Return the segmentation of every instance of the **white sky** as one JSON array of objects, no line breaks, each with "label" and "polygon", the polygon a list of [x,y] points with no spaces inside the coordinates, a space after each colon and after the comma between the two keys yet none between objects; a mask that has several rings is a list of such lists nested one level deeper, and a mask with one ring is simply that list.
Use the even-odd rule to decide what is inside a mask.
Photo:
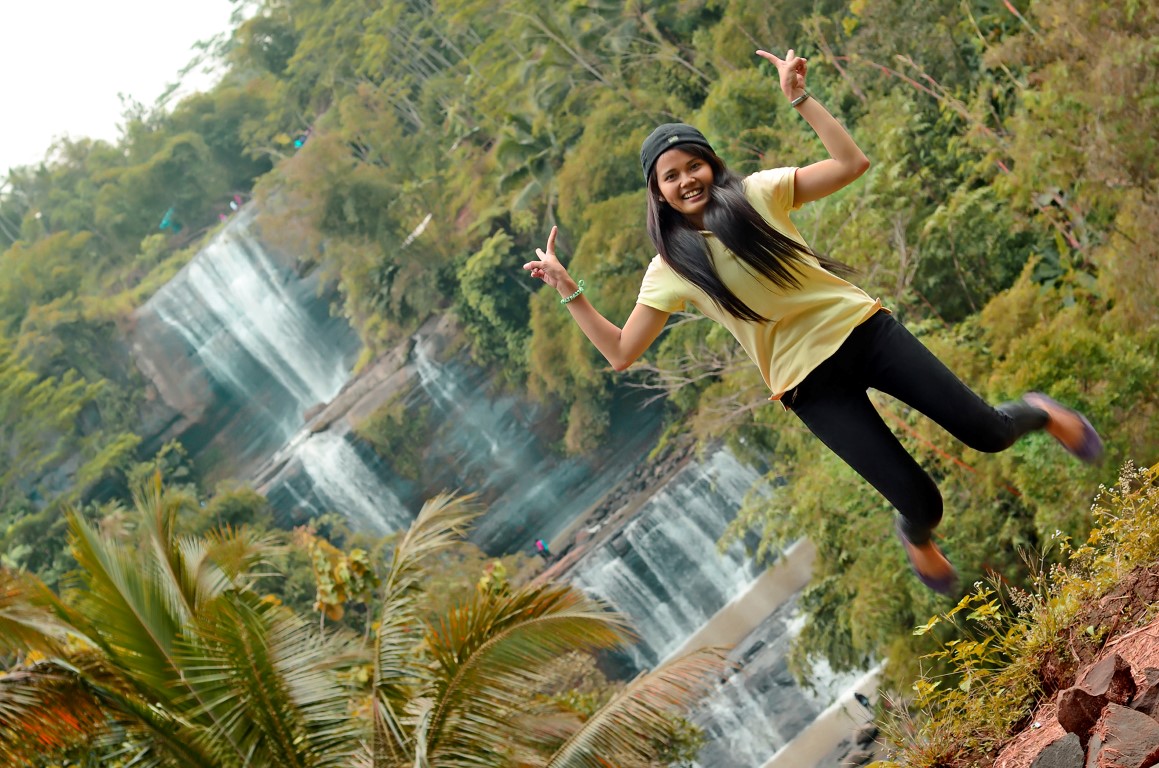
[{"label": "white sky", "polygon": [[[122,110],[119,92],[150,106],[195,55],[193,44],[228,30],[233,7],[228,0],[0,0],[0,71],[3,75],[3,106],[0,119],[0,179],[11,167],[39,162],[57,137],[117,140]],[[213,85],[211,76],[190,74],[186,79],[187,89],[203,90]]]}]

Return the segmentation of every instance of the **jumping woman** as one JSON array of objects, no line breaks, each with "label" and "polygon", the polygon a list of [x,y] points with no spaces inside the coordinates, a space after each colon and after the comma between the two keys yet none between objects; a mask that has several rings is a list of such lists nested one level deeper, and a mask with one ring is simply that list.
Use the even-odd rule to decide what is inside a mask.
[{"label": "jumping woman", "polygon": [[556,290],[585,335],[618,371],[628,368],[661,333],[670,314],[689,305],[729,329],[759,369],[774,399],[798,416],[808,429],[884,496],[898,511],[896,528],[914,572],[930,589],[947,594],[955,588],[956,572],[930,537],[942,516],[942,498],[935,483],[890,431],[866,395],[870,387],[895,397],[922,412],[974,450],[1001,452],[1027,432],[1044,429],[1075,456],[1091,463],[1100,457],[1103,444],[1084,416],[1039,393],[1027,393],[1021,400],[992,407],[965,385],[883,308],[881,303],[841,277],[848,272],[841,265],[813,252],[790,220],[789,212],[843,188],[867,171],[869,161],[845,129],[805,90],[806,60],[788,50],[784,59],[764,51],[755,52],[777,67],[782,92],[819,136],[830,157],[805,167],[768,169],[743,178],[730,171],[698,130],[685,124],[661,124],[643,143],[640,162],[648,188],[647,229],[658,253],[645,271],[636,306],[621,329],[602,316],[583,295],[584,285],[573,280],[554,254],[556,228],[524,269]]}]

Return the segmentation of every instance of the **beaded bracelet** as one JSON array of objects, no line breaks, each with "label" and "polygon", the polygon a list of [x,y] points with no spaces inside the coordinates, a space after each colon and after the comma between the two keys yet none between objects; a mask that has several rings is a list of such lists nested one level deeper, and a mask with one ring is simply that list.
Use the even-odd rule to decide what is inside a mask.
[{"label": "beaded bracelet", "polygon": [[576,291],[567,297],[559,299],[561,304],[567,304],[579,297],[585,290],[585,283],[583,279],[578,281],[578,282]]}]

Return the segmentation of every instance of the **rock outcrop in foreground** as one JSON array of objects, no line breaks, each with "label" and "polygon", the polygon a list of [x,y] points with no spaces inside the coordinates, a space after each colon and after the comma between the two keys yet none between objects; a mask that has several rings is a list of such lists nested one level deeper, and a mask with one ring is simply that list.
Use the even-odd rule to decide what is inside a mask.
[{"label": "rock outcrop in foreground", "polygon": [[1148,768],[1159,765],[1159,619],[1107,641],[1097,660],[1082,669],[1072,683],[1040,708],[1027,728],[1004,748],[995,762],[995,768]]}]

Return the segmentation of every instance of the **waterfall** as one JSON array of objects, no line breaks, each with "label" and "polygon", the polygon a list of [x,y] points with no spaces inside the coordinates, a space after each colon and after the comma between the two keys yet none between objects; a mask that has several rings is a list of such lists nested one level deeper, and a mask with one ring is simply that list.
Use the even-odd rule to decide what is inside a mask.
[{"label": "waterfall", "polygon": [[575,585],[600,598],[626,616],[641,640],[626,653],[637,669],[652,668],[670,656],[686,652],[694,637],[722,633],[742,637],[731,659],[739,668],[692,713],[691,719],[703,728],[708,740],[696,763],[705,768],[751,768],[761,765],[788,744],[856,680],[857,675],[834,675],[823,662],[815,667],[808,689],[800,688],[787,665],[788,650],[803,625],[795,593],[808,581],[807,572],[814,550],[806,541],[789,548],[775,566],[767,571],[749,560],[738,542],[719,552],[717,542],[760,476],[725,449],[685,467],[649,499],[629,523],[583,556],[568,576]]},{"label": "waterfall", "polygon": [[485,386],[481,370],[467,370],[460,366],[447,370],[434,360],[429,339],[420,337],[413,346],[412,357],[421,387],[440,412],[442,418],[454,424],[438,447],[439,452],[456,466],[458,474],[466,477],[477,476],[488,485],[497,487],[507,483],[520,469],[518,459],[535,443],[535,434],[528,428],[535,414],[528,412],[522,420],[516,412],[516,401],[510,397],[489,398],[479,389]]},{"label": "waterfall", "polygon": [[730,452],[720,450],[703,461],[687,466],[647,501],[638,514],[619,533],[584,557],[569,577],[577,586],[602,598],[628,617],[641,640],[630,652],[637,667],[653,667],[682,644],[685,639],[740,593],[760,572],[745,555],[742,546],[736,542],[721,554],[716,544],[759,476],[756,471],[741,464]]},{"label": "waterfall", "polygon": [[282,518],[292,522],[301,522],[328,512],[340,514],[348,519],[353,529],[372,532],[380,535],[406,529],[414,517],[384,478],[385,470],[370,457],[363,455],[347,438],[327,432],[307,436],[290,448],[282,470],[267,486],[266,496]]},{"label": "waterfall", "polygon": [[834,674],[823,661],[815,665],[808,688],[800,687],[788,667],[787,658],[791,646],[804,624],[795,596],[769,615],[732,656],[740,668],[692,713],[691,720],[703,728],[708,742],[697,757],[697,765],[706,768],[753,768],[761,765],[795,738],[844,691],[854,684],[861,674]]},{"label": "waterfall", "polygon": [[652,446],[659,429],[660,410],[639,408],[636,395],[623,397],[604,447],[587,458],[558,456],[542,432],[548,417],[525,396],[492,392],[485,371],[459,360],[437,361],[430,338],[416,338],[411,357],[422,393],[432,407],[430,429],[435,438],[429,441],[423,479],[429,492],[453,488],[479,493],[489,509],[472,530],[471,540],[489,553],[532,552],[536,538],[551,539],[625,477]]},{"label": "waterfall", "polygon": [[[158,441],[178,435],[198,460],[241,478],[260,478],[260,488],[284,523],[296,524],[331,511],[345,516],[353,529],[383,534],[408,527],[421,501],[438,491],[477,492],[489,509],[472,530],[472,540],[490,554],[532,550],[532,541],[561,534],[633,472],[654,445],[660,428],[660,408],[641,409],[639,393],[623,395],[613,403],[610,431],[599,450],[585,457],[562,457],[551,448],[560,439],[552,416],[517,393],[497,393],[483,370],[460,358],[438,359],[438,334],[416,337],[409,359],[400,353],[392,385],[421,426],[418,479],[406,480],[350,433],[343,404],[357,387],[335,400],[347,383],[359,341],[344,320],[331,317],[313,279],[302,279],[279,258],[266,252],[252,230],[252,214],[240,214],[138,312],[133,350],[169,411],[157,408]],[[645,502],[629,522],[590,549],[570,573],[572,581],[627,616],[641,637],[629,660],[638,669],[653,667],[710,631],[728,629],[743,637],[738,670],[692,715],[711,738],[700,757],[702,766],[752,768],[786,746],[849,682],[819,667],[814,690],[800,690],[787,670],[786,650],[801,627],[790,584],[748,560],[740,543],[718,552],[717,542],[760,476],[723,449],[688,465]],[[304,413],[331,400],[334,412],[306,427]]]},{"label": "waterfall", "polygon": [[300,280],[288,267],[272,258],[251,231],[252,214],[237,215],[187,266],[148,301],[145,308],[183,342],[188,356],[196,359],[222,397],[241,401],[249,416],[258,419],[276,434],[279,444],[287,440],[301,427],[305,410],[331,400],[348,380],[351,368],[350,357],[358,342],[343,321],[328,317],[326,302],[318,298],[313,282]]}]

